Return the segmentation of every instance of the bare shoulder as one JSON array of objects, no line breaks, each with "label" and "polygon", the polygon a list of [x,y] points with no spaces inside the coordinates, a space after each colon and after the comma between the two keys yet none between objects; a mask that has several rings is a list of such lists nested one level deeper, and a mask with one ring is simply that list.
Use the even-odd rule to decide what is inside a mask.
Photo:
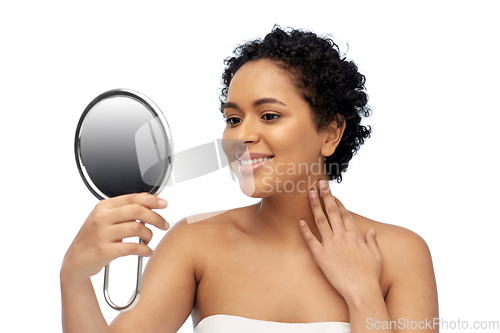
[{"label": "bare shoulder", "polygon": [[406,228],[390,224],[379,222],[352,212],[351,213],[358,228],[363,235],[371,228],[375,229],[377,243],[388,251],[402,251],[406,252],[408,250],[421,251],[429,248],[423,238],[416,233]]},{"label": "bare shoulder", "polygon": [[197,283],[201,280],[204,269],[204,265],[207,263],[207,259],[219,248],[223,246],[223,240],[231,239],[231,233],[235,232],[234,220],[233,216],[239,208],[234,209],[210,212],[188,216],[175,223],[164,236],[159,246],[163,243],[178,243],[178,248],[182,248],[182,252],[189,256],[190,260],[193,264]]},{"label": "bare shoulder", "polygon": [[174,224],[169,230],[165,236],[169,235],[169,238],[182,239],[186,241],[197,243],[207,236],[206,233],[212,230],[216,231],[216,226],[223,226],[231,224],[231,220],[229,217],[234,210],[224,210],[222,211],[218,211],[196,214],[182,218],[182,219]]},{"label": "bare shoulder", "polygon": [[375,238],[382,257],[382,269],[380,282],[384,292],[384,297],[388,310],[391,314],[391,318],[411,318],[415,320],[426,320],[426,318],[437,318],[439,313],[438,306],[437,288],[431,255],[426,242],[417,233],[402,227],[375,221],[351,212],[353,218],[361,233],[365,236],[367,231],[372,227],[375,231]]},{"label": "bare shoulder", "polygon": [[376,240],[383,258],[383,266],[386,274],[388,274],[392,277],[399,275],[403,272],[405,268],[414,269],[416,264],[421,267],[425,266],[432,270],[432,262],[430,252],[427,244],[423,238],[416,233],[406,228],[376,221],[351,212],[351,214],[362,235],[365,236],[367,231],[371,228],[375,229]]}]

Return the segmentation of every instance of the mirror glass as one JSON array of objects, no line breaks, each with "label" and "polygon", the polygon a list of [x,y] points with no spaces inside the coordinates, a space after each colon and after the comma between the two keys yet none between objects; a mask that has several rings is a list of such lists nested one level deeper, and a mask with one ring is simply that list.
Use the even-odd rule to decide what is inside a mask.
[{"label": "mirror glass", "polygon": [[122,89],[116,89],[104,93],[93,100],[85,110],[78,124],[75,141],[75,152],[78,168],[83,179],[90,191],[99,199],[103,199],[125,194],[145,192],[153,194],[159,193],[167,183],[172,169],[172,157],[173,145],[172,138],[168,124],[162,113],[156,105],[144,95],[130,90]]}]

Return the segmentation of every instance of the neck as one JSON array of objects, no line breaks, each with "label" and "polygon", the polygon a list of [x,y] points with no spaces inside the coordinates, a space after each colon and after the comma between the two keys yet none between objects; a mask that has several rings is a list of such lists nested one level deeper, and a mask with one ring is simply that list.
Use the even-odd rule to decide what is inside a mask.
[{"label": "neck", "polygon": [[[321,241],[309,200],[309,190],[315,189],[318,190],[317,182],[322,178],[311,181],[312,185],[309,189],[303,188],[300,190],[289,192],[283,191],[264,198],[257,204],[253,206],[254,210],[254,216],[253,220],[256,226],[255,230],[264,238],[281,245],[294,248],[303,246],[307,246],[299,226],[299,220],[305,220],[313,234]],[[322,179],[327,180],[324,176]]]}]

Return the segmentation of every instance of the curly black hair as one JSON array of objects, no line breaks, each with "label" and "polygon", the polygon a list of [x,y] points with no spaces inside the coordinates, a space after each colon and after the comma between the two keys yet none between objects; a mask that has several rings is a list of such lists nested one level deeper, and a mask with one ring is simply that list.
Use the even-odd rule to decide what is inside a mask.
[{"label": "curly black hair", "polygon": [[326,129],[334,119],[340,127],[346,120],[346,127],[340,142],[333,154],[325,158],[328,180],[335,180],[340,183],[352,157],[370,135],[372,130],[370,126],[366,127],[361,125],[362,116],[367,117],[371,116],[371,109],[367,105],[368,97],[365,91],[365,76],[359,73],[356,64],[340,55],[339,47],[329,38],[319,37],[314,33],[307,31],[291,29],[287,32],[275,25],[270,33],[264,38],[246,42],[236,47],[233,52],[234,56],[226,58],[223,62],[226,66],[223,72],[222,79],[223,86],[220,98],[220,111],[223,112],[230,82],[237,70],[248,61],[263,59],[268,59],[290,74],[293,82],[304,99],[309,102],[317,132]]}]

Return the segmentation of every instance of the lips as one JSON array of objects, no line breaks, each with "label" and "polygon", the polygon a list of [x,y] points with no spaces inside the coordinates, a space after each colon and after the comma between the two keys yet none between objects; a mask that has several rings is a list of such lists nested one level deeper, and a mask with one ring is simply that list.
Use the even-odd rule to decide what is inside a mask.
[{"label": "lips", "polygon": [[264,162],[273,158],[275,156],[269,156],[271,157],[259,158],[252,159],[244,160],[245,159],[239,160],[240,164],[245,165],[249,165],[258,163],[263,162]]},{"label": "lips", "polygon": [[257,153],[247,153],[243,154],[236,154],[236,156],[235,157],[241,161],[244,160],[251,160],[268,157],[272,157],[275,156],[271,154]]},{"label": "lips", "polygon": [[[241,174],[248,175],[255,173],[256,171],[260,169],[265,165],[273,161],[275,156],[271,155],[267,155],[272,158],[270,158],[267,160],[251,164],[242,164],[242,163],[241,159],[239,165],[239,170]],[[243,155],[242,158],[244,157]]]}]

